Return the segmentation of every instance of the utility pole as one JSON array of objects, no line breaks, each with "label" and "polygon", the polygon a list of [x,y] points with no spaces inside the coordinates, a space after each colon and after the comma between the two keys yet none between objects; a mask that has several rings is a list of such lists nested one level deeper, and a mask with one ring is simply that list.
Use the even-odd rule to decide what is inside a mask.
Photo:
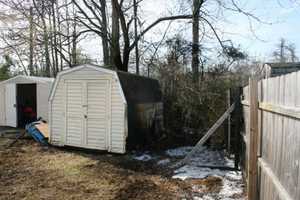
[{"label": "utility pole", "polygon": [[282,38],[280,42],[280,61],[281,63],[285,63],[286,62],[285,55],[285,51],[284,53],[285,49],[285,40]]}]

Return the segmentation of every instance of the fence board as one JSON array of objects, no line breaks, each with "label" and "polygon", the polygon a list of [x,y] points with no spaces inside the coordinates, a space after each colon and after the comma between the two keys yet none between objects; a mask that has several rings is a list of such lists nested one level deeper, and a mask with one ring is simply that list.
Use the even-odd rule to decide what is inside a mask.
[{"label": "fence board", "polygon": [[248,198],[251,199],[257,199],[257,194],[258,190],[257,185],[257,176],[258,172],[257,163],[258,141],[258,90],[257,92],[258,88],[257,80],[255,79],[250,79],[249,85],[250,85],[250,118],[250,129],[249,152],[248,173]]},{"label": "fence board", "polygon": [[[258,187],[260,200],[274,200],[285,199],[296,200],[300,199],[300,123],[300,71],[286,75],[262,80],[258,82],[258,93],[259,109],[257,119],[259,141],[257,155],[262,165],[257,166],[259,167]],[[245,159],[246,172],[248,171],[247,166],[251,164],[255,158],[249,150],[251,144],[250,139],[252,129],[255,124],[251,123],[250,116],[250,109],[249,105],[251,97],[249,90],[249,86],[243,88],[243,96],[244,98],[242,102],[243,106],[245,143],[246,147],[245,151]],[[250,174],[246,174],[248,177]]]}]

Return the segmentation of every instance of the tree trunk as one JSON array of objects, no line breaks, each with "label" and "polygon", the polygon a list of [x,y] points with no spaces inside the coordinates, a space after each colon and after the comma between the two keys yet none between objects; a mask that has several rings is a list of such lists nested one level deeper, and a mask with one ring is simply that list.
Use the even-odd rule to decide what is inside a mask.
[{"label": "tree trunk", "polygon": [[192,62],[191,66],[193,74],[193,79],[195,83],[198,82],[199,78],[199,56],[200,52],[199,43],[199,14],[200,8],[202,3],[201,0],[193,0],[193,10],[192,29],[192,35],[193,39],[192,50]]},{"label": "tree trunk", "polygon": [[129,48],[125,48],[123,52],[123,63],[121,68],[119,69],[122,71],[128,72],[128,68],[130,55],[130,51]]},{"label": "tree trunk", "polygon": [[[53,31],[54,53],[55,60],[54,63],[55,68],[54,71],[54,77],[56,77],[56,73],[57,74],[59,70],[58,63],[58,54],[57,47],[58,49],[57,34],[57,27],[56,16],[55,7],[55,3],[58,3],[56,2],[52,2],[52,13],[53,17],[52,15],[53,25]],[[57,16],[58,18],[58,15]]]},{"label": "tree trunk", "polygon": [[107,24],[106,9],[106,0],[100,0],[101,8],[101,13],[102,23],[102,27],[101,25],[103,35],[102,38],[102,43],[103,55],[103,59],[104,65],[109,66],[110,64],[109,46],[108,37],[108,28]]},{"label": "tree trunk", "polygon": [[138,38],[138,23],[137,25],[138,21],[137,10],[138,6],[136,0],[133,0],[134,4],[134,25],[135,39],[137,42],[135,44],[135,49],[136,65],[136,74],[140,75],[139,74],[139,51],[137,36]]},{"label": "tree trunk", "polygon": [[58,71],[62,71],[63,69],[63,55],[61,55],[63,51],[62,42],[61,27],[60,15],[59,10],[59,4],[57,3],[59,3],[57,0],[56,10],[57,22],[58,26],[58,30],[59,36],[58,34],[59,39],[58,37],[59,43],[59,47],[56,47],[60,49],[59,50],[55,50],[59,52],[60,56],[60,66],[58,70]]},{"label": "tree trunk", "polygon": [[[124,41],[123,47],[124,45],[122,54],[123,56],[123,61],[122,65],[118,68],[119,70],[127,72],[128,70],[129,59],[131,50],[130,47],[130,42],[128,25],[126,22],[125,16],[122,10],[122,5],[116,0],[114,0],[114,5],[116,9],[116,13],[118,17],[122,29],[123,43]],[[119,55],[121,55],[121,53],[119,50]]]},{"label": "tree trunk", "polygon": [[46,77],[50,77],[51,74],[50,73],[51,64],[49,50],[49,37],[46,23],[45,14],[45,8],[44,1],[42,1],[42,12],[41,17],[43,28],[43,35],[45,55],[45,70],[44,74]]},{"label": "tree trunk", "polygon": [[112,25],[111,44],[111,64],[118,69],[123,71],[124,70],[120,53],[120,46],[119,42],[120,36],[119,22],[118,7],[117,9],[118,1],[116,0],[112,0]]},{"label": "tree trunk", "polygon": [[29,65],[28,67],[30,75],[34,75],[35,74],[34,71],[33,61],[34,57],[34,41],[33,34],[34,30],[33,17],[33,7],[30,7],[30,16],[29,20],[30,26],[30,36],[29,41],[30,39],[29,44],[30,42],[29,46],[30,44],[29,51],[30,49],[29,56]]},{"label": "tree trunk", "polygon": [[73,26],[72,41],[72,67],[78,64],[77,53],[77,43],[76,28],[77,30],[76,23],[76,16],[74,16]]},{"label": "tree trunk", "polygon": [[51,53],[52,64],[52,68],[51,70],[53,75],[55,75],[55,68],[56,70],[55,61],[55,55],[54,50],[55,52],[54,37],[54,33],[52,21],[51,17],[52,11],[50,11],[48,15],[49,28],[49,32],[50,44],[49,42]]},{"label": "tree trunk", "polygon": [[[70,37],[71,39],[70,29],[71,25],[70,27],[70,21],[68,20],[66,20],[66,26],[67,38],[67,42],[68,46],[67,49],[69,60],[69,67],[72,67],[72,62],[73,64],[72,57],[71,46],[71,42]],[[69,6],[66,6],[65,17],[67,19],[71,18],[70,17]],[[65,0],[65,5],[68,5],[68,0]]]}]

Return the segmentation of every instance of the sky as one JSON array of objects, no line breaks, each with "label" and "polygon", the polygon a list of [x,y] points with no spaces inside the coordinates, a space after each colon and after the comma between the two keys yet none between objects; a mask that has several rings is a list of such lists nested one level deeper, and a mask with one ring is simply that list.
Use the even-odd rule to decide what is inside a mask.
[{"label": "sky", "polygon": [[[248,57],[254,57],[260,60],[266,61],[270,61],[272,53],[276,47],[280,38],[285,38],[288,42],[295,43],[298,57],[300,57],[300,0],[236,0],[241,8],[259,18],[261,22],[259,22],[254,19],[249,20],[246,16],[239,13],[235,13],[230,11],[224,12],[222,16],[225,16],[225,20],[216,20],[214,23],[222,40],[231,40],[235,46],[238,46],[250,56]],[[159,17],[166,16],[176,13],[176,9],[180,0],[145,0],[140,7],[140,11],[145,27]],[[182,22],[172,22],[168,30],[169,34],[166,36],[170,37],[176,33],[180,32],[183,36],[189,40],[191,40],[191,23]],[[81,44],[81,46],[86,53],[90,55],[94,59],[101,60],[101,48],[100,43],[101,41],[90,38],[91,39]],[[163,22],[145,35],[145,39],[148,41],[156,42],[160,41],[169,23],[170,22]],[[212,38],[206,42],[213,46],[219,47],[216,38]],[[232,0],[223,0],[229,2]],[[215,9],[207,7],[211,10]],[[217,10],[216,12],[211,14],[217,14]]]},{"label": "sky", "polygon": [[[221,17],[213,22],[222,40],[231,40],[235,46],[238,46],[251,57],[255,57],[261,60],[269,61],[273,51],[278,43],[280,38],[284,37],[287,41],[296,44],[296,53],[300,58],[300,0],[235,0],[242,9],[258,17],[262,22],[258,22],[254,19],[249,20],[246,16],[239,13],[235,13],[231,11],[226,11],[222,14],[223,18]],[[139,11],[142,16],[141,18],[145,27],[160,17],[165,16],[169,16],[173,14],[178,14],[179,2],[187,2],[191,0],[144,0],[140,6]],[[84,53],[88,54],[91,58],[101,62],[102,58],[101,45],[101,40],[97,37],[90,36],[88,40],[84,40],[80,45]],[[189,21],[182,21],[178,22],[173,22],[168,29],[167,39],[173,36],[177,33],[181,33],[187,40],[191,40],[191,23],[185,23]],[[145,40],[153,42],[157,42],[161,40],[170,22],[164,22],[149,31],[145,36]],[[216,2],[216,0],[206,0],[207,8],[212,15],[219,15],[219,11],[215,9],[214,5],[210,6],[212,2]],[[220,48],[220,45],[216,42],[216,38],[213,37],[205,41],[208,45]],[[230,3],[233,0],[221,0],[221,1]]]},{"label": "sky", "polygon": [[248,19],[234,15],[229,16],[230,20],[234,22],[233,25],[227,27],[226,25],[223,26],[225,30],[231,31],[238,35],[233,35],[227,34],[226,37],[233,38],[231,39],[240,44],[242,48],[246,50],[250,55],[259,57],[264,58],[268,60],[280,38],[285,38],[288,42],[295,43],[296,47],[298,47],[297,55],[299,56],[300,42],[300,36],[299,38],[300,28],[299,24],[300,16],[300,0],[294,2],[287,0],[283,1],[275,0],[250,0],[251,4],[247,5],[249,10],[253,9],[252,13],[259,17],[264,23],[258,23],[253,20],[253,27],[254,33],[252,33],[249,23]]}]

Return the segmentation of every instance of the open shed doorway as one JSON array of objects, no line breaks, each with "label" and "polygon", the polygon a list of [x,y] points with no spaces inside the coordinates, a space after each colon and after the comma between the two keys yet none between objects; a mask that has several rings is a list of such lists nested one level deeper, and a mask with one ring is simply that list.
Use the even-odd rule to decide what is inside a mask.
[{"label": "open shed doorway", "polygon": [[21,128],[24,128],[26,124],[30,123],[37,120],[37,93],[36,84],[17,84],[16,98],[17,102],[17,126]]}]

